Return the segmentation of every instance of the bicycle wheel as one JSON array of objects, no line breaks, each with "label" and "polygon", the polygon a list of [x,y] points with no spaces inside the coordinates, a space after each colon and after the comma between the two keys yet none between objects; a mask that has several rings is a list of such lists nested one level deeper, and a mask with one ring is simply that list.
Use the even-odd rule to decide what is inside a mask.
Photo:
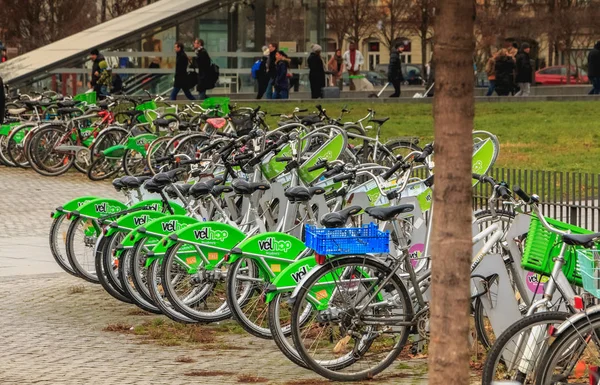
[{"label": "bicycle wheel", "polygon": [[66,220],[66,215],[61,215],[53,220],[49,234],[49,242],[52,255],[59,266],[66,272],[74,276],[79,277],[79,275],[70,265],[66,252],[66,242],[67,234],[70,223],[70,221]]},{"label": "bicycle wheel", "polygon": [[123,252],[118,260],[118,274],[121,287],[129,298],[131,299],[133,303],[145,311],[157,314],[163,313],[152,303],[143,298],[135,288],[133,283],[133,279],[131,268],[132,249],[128,249],[123,251]]},{"label": "bicycle wheel", "polygon": [[107,179],[113,176],[118,173],[121,169],[121,159],[109,158],[102,154],[100,154],[92,163],[90,167],[87,172],[88,178],[93,181],[98,181]]},{"label": "bicycle wheel", "polygon": [[96,139],[95,139],[90,147],[90,161],[92,162],[105,150],[113,146],[124,143],[130,135],[129,131],[119,127],[109,127],[108,129],[102,130]]},{"label": "bicycle wheel", "polygon": [[378,164],[390,167],[396,163],[396,158],[399,154],[404,157],[410,153],[414,151],[422,151],[422,148],[415,143],[410,141],[397,139],[399,140],[393,140],[386,143],[380,148],[378,150],[376,162]]},{"label": "bicycle wheel", "polygon": [[29,150],[31,166],[35,171],[45,176],[57,176],[66,173],[71,167],[75,160],[75,155],[71,152],[63,151],[58,148],[61,146],[73,146],[76,144],[70,133],[66,132],[62,126],[49,126],[41,129],[32,136],[29,146],[31,146]]},{"label": "bicycle wheel", "polygon": [[133,249],[129,252],[124,261],[124,263],[129,262],[129,267],[133,282],[133,286],[132,291],[134,291],[145,301],[152,304],[154,303],[153,297],[152,297],[148,288],[149,271],[146,265],[147,253],[151,250],[154,245],[150,243],[148,238],[142,238],[134,245]]},{"label": "bicycle wheel", "polygon": [[99,232],[92,220],[79,217],[72,221],[67,232],[66,249],[68,259],[71,266],[79,275],[83,279],[92,283],[100,283],[96,274],[94,249]]},{"label": "bicycle wheel", "polygon": [[122,166],[123,164],[123,169],[126,175],[135,176],[140,176],[148,173],[144,154],[134,150],[129,149],[124,152]]},{"label": "bicycle wheel", "polygon": [[[577,383],[588,383],[597,384],[599,379],[597,370],[600,359],[600,315],[596,312],[574,322],[552,343],[540,360],[536,372],[535,383],[539,385]],[[570,323],[569,318],[565,322]],[[593,366],[596,370],[592,371]]]},{"label": "bicycle wheel", "polygon": [[[278,293],[269,303],[268,313],[269,315],[269,324],[272,336],[274,341],[280,350],[290,361],[303,368],[308,368],[298,353],[294,345],[291,335],[291,306],[287,300],[292,293]],[[312,311],[312,306],[306,302],[306,320]]]},{"label": "bicycle wheel", "polygon": [[240,258],[229,267],[229,273],[227,281],[227,288],[226,292],[227,304],[235,320],[249,333],[259,338],[268,339],[272,338],[271,331],[269,327],[268,307],[265,301],[266,291],[270,283],[263,278],[269,276],[267,272],[261,271],[258,265],[253,260],[246,258]]},{"label": "bicycle wheel", "polygon": [[173,307],[166,297],[161,278],[162,274],[162,261],[157,259],[153,261],[148,270],[148,289],[154,303],[161,311],[167,317],[177,322],[184,323],[197,323],[199,322],[184,315],[173,308]]},{"label": "bicycle wheel", "polygon": [[539,313],[523,318],[513,324],[500,335],[487,355],[483,368],[482,385],[488,385],[504,381],[523,383],[532,383],[534,372],[540,358],[546,350],[550,339],[547,331],[550,326],[557,326],[566,320],[570,315],[569,313],[552,311]]},{"label": "bicycle wheel", "polygon": [[25,125],[14,128],[10,133],[7,138],[6,154],[7,158],[12,165],[23,168],[28,168],[30,165],[25,152],[25,143],[26,145],[25,136],[33,127],[29,125]]},{"label": "bicycle wheel", "polygon": [[[119,288],[112,284],[110,279],[108,278],[109,274],[105,267],[103,259],[103,253],[105,250],[108,242],[103,236],[97,243],[95,262],[96,275],[99,282],[102,286],[112,297],[125,303],[132,303],[132,300]],[[114,265],[111,270],[115,268]]]},{"label": "bicycle wheel", "polygon": [[8,135],[1,135],[0,138],[0,164],[2,164],[9,167],[16,167],[16,166],[8,157]]},{"label": "bicycle wheel", "polygon": [[[295,298],[291,316],[291,326],[293,341],[300,356],[305,363],[318,374],[334,381],[356,381],[370,379],[393,363],[400,353],[406,343],[412,318],[412,306],[407,290],[399,276],[393,273],[388,266],[367,256],[350,256],[331,259],[321,269],[305,281]],[[306,322],[302,323],[302,315],[305,309],[304,301],[312,303],[317,309]],[[340,367],[336,368],[334,363],[340,360]],[[387,281],[383,287],[378,286]]]},{"label": "bicycle wheel", "polygon": [[[114,256],[116,246],[121,242],[125,233],[117,232],[109,236],[102,236],[96,247],[96,268],[99,280],[106,290],[118,293],[120,297],[124,297],[128,299],[127,303],[132,303],[126,291],[122,287],[118,274],[119,260]],[[99,269],[101,269],[103,274],[99,274]]]},{"label": "bicycle wheel", "polygon": [[167,146],[172,137],[160,137],[153,141],[148,148],[148,151],[146,157],[146,166],[150,173],[154,175],[159,172],[159,168],[163,165],[156,162],[156,159],[164,157],[168,154],[167,150]]},{"label": "bicycle wheel", "polygon": [[187,267],[183,265],[180,261],[194,255],[198,255],[198,251],[193,246],[182,243],[178,243],[167,250],[163,261],[161,282],[165,293],[171,305],[178,311],[186,316],[199,322],[208,323],[221,321],[232,317],[225,299],[225,283],[227,272],[219,268],[209,270],[199,267],[197,272],[193,274],[188,273]]}]

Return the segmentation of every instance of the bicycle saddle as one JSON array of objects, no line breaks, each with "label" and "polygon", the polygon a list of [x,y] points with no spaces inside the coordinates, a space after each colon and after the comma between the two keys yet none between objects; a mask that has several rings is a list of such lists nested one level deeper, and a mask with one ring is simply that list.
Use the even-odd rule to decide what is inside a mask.
[{"label": "bicycle saddle", "polygon": [[410,204],[405,204],[403,205],[394,206],[388,207],[369,207],[365,209],[365,212],[374,218],[383,221],[388,221],[394,218],[399,214],[411,212],[414,210],[414,205]]},{"label": "bicycle saddle", "polygon": [[57,109],[57,113],[61,115],[66,115],[74,113],[81,113],[83,112],[79,109],[74,107],[65,107],[63,108],[59,108]]},{"label": "bicycle saddle", "polygon": [[209,118],[211,119],[207,119],[207,123],[211,125],[212,127],[216,129],[220,129],[226,126],[227,124],[227,120],[223,118]]},{"label": "bicycle saddle", "polygon": [[293,187],[286,189],[284,195],[289,199],[291,203],[298,202],[306,202],[310,200],[315,195],[320,195],[325,193],[325,189],[321,187],[309,187],[309,188],[301,186],[296,186],[298,187]]},{"label": "bicycle saddle", "polygon": [[113,188],[114,187],[118,192],[127,187],[123,184],[122,179],[123,178],[117,178],[112,181]]},{"label": "bicycle saddle", "polygon": [[563,242],[568,245],[575,246],[582,246],[586,248],[594,248],[597,241],[600,240],[600,233],[594,233],[592,234],[582,234],[584,235],[576,234],[567,234],[562,236]]},{"label": "bicycle saddle", "polygon": [[125,187],[132,189],[136,189],[143,185],[144,182],[151,178],[148,176],[135,177],[133,176],[126,176],[121,178],[121,182],[125,185]]},{"label": "bicycle saddle", "polygon": [[382,125],[390,119],[389,117],[385,117],[383,118],[374,118],[370,119],[370,121],[375,123],[379,125]]},{"label": "bicycle saddle", "polygon": [[158,184],[158,183],[153,180],[155,179],[151,179],[144,184],[144,188],[149,192],[152,193],[160,193],[165,186],[165,185]]},{"label": "bicycle saddle", "polygon": [[260,190],[264,191],[270,189],[270,184],[263,182],[252,183],[241,179],[235,179],[231,185],[236,193],[242,195],[247,195],[252,194],[257,191]]},{"label": "bicycle saddle", "polygon": [[211,191],[211,193],[215,198],[223,193],[228,193],[233,191],[233,189],[231,186],[221,185],[216,185]]},{"label": "bicycle saddle", "polygon": [[57,103],[57,106],[60,108],[65,108],[74,107],[77,103],[76,101],[72,100],[68,99],[70,100],[64,100]]},{"label": "bicycle saddle", "polygon": [[315,115],[310,115],[305,117],[304,117],[301,119],[301,123],[304,125],[311,125],[316,124],[321,122],[321,120],[319,116]]},{"label": "bicycle saddle", "polygon": [[185,121],[181,121],[179,124],[179,128],[182,129],[186,129],[190,127],[190,123]]},{"label": "bicycle saddle", "polygon": [[179,191],[184,197],[189,195],[192,185],[190,184],[185,183],[183,184],[173,184],[169,186],[164,190],[171,199],[175,199],[179,198],[179,197],[174,189],[178,189]]},{"label": "bicycle saddle", "polygon": [[214,178],[212,179],[194,184],[190,190],[189,194],[193,196],[193,197],[197,199],[207,195],[211,193],[215,185],[219,184],[223,182],[223,178]]},{"label": "bicycle saddle", "polygon": [[161,118],[154,120],[153,123],[155,126],[164,127],[168,126],[171,123],[176,122],[176,119],[170,119]]},{"label": "bicycle saddle", "polygon": [[321,224],[327,228],[337,228],[345,226],[348,218],[357,214],[363,209],[359,206],[352,206],[339,211],[335,212],[324,215],[321,220]]},{"label": "bicycle saddle", "polygon": [[159,185],[164,186],[173,183],[177,181],[180,174],[186,171],[184,170],[186,169],[179,168],[181,169],[177,169],[166,172],[156,174],[152,179],[152,181]]},{"label": "bicycle saddle", "polygon": [[22,103],[28,107],[30,108],[35,107],[39,105],[40,105],[39,101],[35,100],[23,100]]}]

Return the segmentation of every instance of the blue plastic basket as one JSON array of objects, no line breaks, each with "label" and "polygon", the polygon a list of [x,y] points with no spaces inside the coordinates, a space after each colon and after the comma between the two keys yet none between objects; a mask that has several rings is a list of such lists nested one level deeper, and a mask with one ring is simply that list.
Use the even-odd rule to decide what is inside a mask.
[{"label": "blue plastic basket", "polygon": [[328,255],[362,254],[381,253],[389,253],[389,232],[380,231],[374,223],[358,228],[338,228],[334,229],[326,228],[318,228],[308,225],[305,226],[306,232],[305,242],[306,246],[314,250],[317,254]]},{"label": "blue plastic basket", "polygon": [[579,265],[579,269],[582,279],[584,289],[597,298],[600,298],[600,251],[598,250],[582,249],[577,251]]}]

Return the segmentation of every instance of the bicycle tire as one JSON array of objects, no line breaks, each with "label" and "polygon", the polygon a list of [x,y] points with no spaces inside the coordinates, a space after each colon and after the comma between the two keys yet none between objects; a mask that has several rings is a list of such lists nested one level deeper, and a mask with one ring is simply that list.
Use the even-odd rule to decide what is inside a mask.
[{"label": "bicycle tire", "polygon": [[[152,297],[148,288],[148,282],[149,270],[145,266],[146,256],[140,256],[142,249],[147,248],[145,243],[148,238],[143,238],[134,245],[132,252],[131,250],[132,255],[129,256],[130,268],[132,272],[133,282],[135,289],[140,296],[146,301],[155,305],[153,297]],[[135,265],[138,259],[144,260],[144,265],[141,270],[139,265]],[[145,280],[142,274],[144,269],[146,277]]]},{"label": "bicycle tire", "polygon": [[[340,369],[328,368],[323,366],[309,354],[302,338],[299,322],[302,303],[311,290],[313,285],[318,283],[321,278],[343,267],[359,266],[366,271],[369,271],[372,277],[389,277],[388,285],[392,285],[397,292],[398,300],[402,302],[403,314],[407,319],[412,319],[412,304],[407,289],[398,274],[393,274],[390,268],[384,264],[369,257],[363,256],[349,256],[330,259],[327,263],[329,268],[324,268],[319,273],[309,276],[300,288],[294,302],[291,319],[292,323],[291,327],[294,344],[302,360],[314,371],[318,374],[333,381],[358,381],[370,379],[391,365],[400,354],[408,339],[409,331],[408,326],[395,326],[402,330],[400,336],[386,357],[374,367],[354,373],[342,373]],[[363,355],[369,351],[374,341],[366,342],[367,346],[364,351],[359,345],[358,349]],[[355,362],[350,365],[343,366],[345,368],[351,368]],[[335,346],[339,344],[347,337],[343,337]],[[336,285],[336,290],[340,289]],[[334,338],[332,333],[330,338]],[[362,343],[362,339],[357,343]]]},{"label": "bicycle tire", "polygon": [[547,311],[534,314],[521,319],[514,323],[500,335],[488,353],[483,367],[482,380],[482,385],[492,385],[497,368],[502,360],[502,354],[509,343],[517,336],[527,329],[536,324],[545,323],[559,324],[566,320],[571,315],[567,312]]},{"label": "bicycle tire", "polygon": [[[161,280],[165,294],[168,299],[170,304],[180,313],[191,319],[195,320],[202,323],[211,323],[225,320],[231,318],[231,312],[226,305],[226,301],[222,300],[222,294],[218,287],[218,283],[213,282],[203,283],[196,285],[199,289],[191,292],[195,294],[186,302],[181,298],[169,274],[181,265],[176,261],[180,258],[176,255],[183,243],[177,243],[168,249],[162,262],[162,273]],[[216,303],[221,303],[215,311],[201,311],[191,306],[204,303],[206,308],[211,297],[217,297]],[[187,271],[180,272],[184,277],[188,276]],[[200,275],[199,272],[194,275]]]},{"label": "bicycle tire", "polygon": [[113,285],[108,277],[105,266],[103,262],[103,251],[106,247],[106,241],[104,237],[99,243],[97,247],[95,261],[96,275],[100,284],[104,288],[106,292],[114,298],[125,303],[132,303],[132,300],[118,288]]},{"label": "bicycle tire", "polygon": [[172,137],[160,137],[155,140],[149,145],[148,150],[145,161],[146,161],[146,166],[152,175],[156,175],[158,168],[155,161],[153,163],[153,159],[158,157],[158,158],[166,156],[166,146]]},{"label": "bicycle tire", "polygon": [[16,165],[9,160],[8,157],[7,153],[8,139],[8,135],[4,135],[0,136],[0,164],[1,164],[8,167],[16,167]]},{"label": "bicycle tire", "polygon": [[142,297],[138,291],[132,286],[134,278],[130,274],[131,257],[133,254],[132,249],[128,249],[123,251],[119,259],[118,274],[122,288],[133,303],[143,310],[155,314],[162,314],[159,308],[154,305],[152,301],[149,301]]},{"label": "bicycle tire", "polygon": [[[262,275],[259,273],[260,267],[253,260],[245,258],[240,258],[229,266],[229,273],[227,279],[226,294],[227,304],[233,318],[239,323],[242,328],[250,334],[259,338],[266,339],[272,339],[271,330],[268,323],[268,311],[267,306],[264,302],[266,292],[269,282],[263,281],[262,291],[254,287],[255,279]],[[253,279],[249,281],[252,287],[248,288],[240,299],[237,295],[237,285],[239,280],[234,278],[238,276],[238,271],[246,261],[248,267],[251,263],[256,274],[252,276]],[[263,309],[259,315],[264,313],[264,318],[267,322],[266,326],[256,324],[254,320],[251,320],[242,308],[249,304],[253,309],[259,306],[261,300],[263,303]],[[262,276],[269,276],[268,272],[263,272]],[[255,297],[251,297],[254,293]]]},{"label": "bicycle tire", "polygon": [[[114,160],[108,159],[101,153],[92,163],[87,171],[87,175],[90,180],[95,181],[99,181],[107,179],[113,176],[118,173],[121,169],[120,164],[118,167],[114,167],[110,162],[118,162]],[[108,171],[105,170],[108,169]]]},{"label": "bicycle tire", "polygon": [[[145,157],[141,156],[143,155],[135,150],[127,149],[123,155],[122,166],[124,171],[126,175],[133,176],[140,176],[145,174],[143,170],[147,168],[146,167]],[[137,158],[134,162],[133,157],[137,155],[135,154],[139,154],[139,158]],[[138,171],[139,166],[143,166],[142,170]]]},{"label": "bicycle tire", "polygon": [[[58,176],[67,172],[72,166],[75,160],[75,155],[65,155],[60,163],[62,166],[55,168],[51,168],[41,162],[40,153],[37,149],[38,145],[45,134],[55,131],[60,137],[60,142],[67,141],[72,145],[76,144],[68,134],[64,132],[62,126],[49,126],[41,129],[34,134],[30,139],[28,152],[30,155],[30,167],[43,176]],[[50,149],[44,153],[44,157],[50,156],[54,150]]]},{"label": "bicycle tire", "polygon": [[128,303],[131,303],[131,299],[126,291],[121,286],[121,282],[118,276],[118,270],[115,269],[115,259],[113,255],[114,249],[121,240],[124,235],[123,233],[118,232],[108,236],[103,236],[96,248],[96,271],[100,263],[103,275],[99,279],[104,281],[107,285],[120,294],[121,296],[129,299]]},{"label": "bicycle tire", "polygon": [[60,250],[59,243],[61,239],[60,234],[59,234],[61,226],[65,223],[66,215],[61,215],[54,219],[50,228],[49,237],[49,242],[51,253],[53,257],[59,266],[67,273],[71,275],[76,277],[80,277],[78,273],[72,268],[68,260],[66,253],[66,234],[68,230],[68,225],[67,227],[67,231],[64,231],[64,236],[62,240],[65,249],[64,252]]},{"label": "bicycle tire", "polygon": [[289,342],[281,327],[279,320],[280,308],[281,301],[283,297],[283,293],[277,293],[273,299],[269,303],[269,325],[271,330],[271,334],[275,343],[283,354],[292,362],[302,368],[309,369],[297,352],[295,346],[293,345],[293,341]]},{"label": "bicycle tire", "polygon": [[[99,284],[99,280],[98,277],[89,272],[88,269],[84,268],[78,259],[79,255],[76,255],[76,251],[74,250],[75,234],[79,226],[85,218],[80,217],[76,217],[71,223],[67,232],[66,250],[68,259],[71,266],[78,274],[81,278],[91,283]],[[95,274],[95,257],[92,246],[91,254],[92,266]],[[86,244],[85,247],[90,248]]]},{"label": "bicycle tire", "polygon": [[153,261],[148,270],[149,275],[148,284],[148,289],[152,297],[154,303],[161,311],[164,315],[173,320],[180,323],[193,324],[199,322],[187,317],[176,310],[173,307],[166,298],[160,291],[160,277],[162,274],[162,261],[157,259]]},{"label": "bicycle tire", "polygon": [[17,167],[22,168],[30,168],[30,163],[27,158],[25,150],[25,139],[20,143],[16,143],[15,137],[20,134],[27,134],[22,132],[27,129],[33,129],[34,127],[27,125],[23,125],[17,127],[11,131],[7,138],[6,155],[11,164]]}]

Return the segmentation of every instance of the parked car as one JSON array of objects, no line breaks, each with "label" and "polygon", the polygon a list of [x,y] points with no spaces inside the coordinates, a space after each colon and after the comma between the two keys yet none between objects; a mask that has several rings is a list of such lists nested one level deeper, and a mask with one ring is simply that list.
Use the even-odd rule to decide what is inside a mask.
[{"label": "parked car", "polygon": [[[422,75],[421,68],[419,65],[409,64],[402,64],[402,69],[404,80],[405,78],[404,85],[424,85],[424,78]],[[375,66],[374,70],[379,73],[383,75],[387,81],[388,64],[380,64]]]},{"label": "parked car", "polygon": [[[551,66],[553,67],[548,67],[538,70],[535,74],[535,83],[541,85],[562,85],[567,84],[567,66]],[[588,83],[589,79],[586,71],[582,69],[578,69],[574,67],[571,67],[570,76],[570,83],[575,84]]]}]

